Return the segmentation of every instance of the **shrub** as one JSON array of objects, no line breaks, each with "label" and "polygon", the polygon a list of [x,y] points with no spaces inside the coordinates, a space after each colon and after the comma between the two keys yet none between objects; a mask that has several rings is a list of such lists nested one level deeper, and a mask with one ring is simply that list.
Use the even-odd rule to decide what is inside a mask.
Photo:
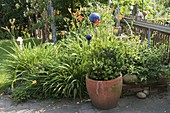
[{"label": "shrub", "polygon": [[169,66],[168,61],[168,56],[167,45],[161,45],[152,47],[148,47],[147,43],[139,44],[137,44],[138,41],[131,39],[125,42],[126,44],[125,61],[125,65],[122,71],[123,74],[130,73],[130,74],[134,74],[138,76],[140,81],[138,82],[151,81],[157,81],[162,77],[168,77],[170,74],[170,73],[168,70]]},{"label": "shrub", "polygon": [[169,64],[165,63],[167,62],[167,59],[168,55],[167,57],[168,51],[165,49],[168,48],[164,45],[160,45],[159,47],[153,46],[155,47],[147,48],[149,47],[140,48],[139,55],[140,59],[138,60],[141,62],[138,62],[138,66],[140,66],[141,67],[140,72],[139,70],[141,80],[154,81],[156,81],[160,79],[160,77],[166,78],[166,77],[170,75],[170,74],[169,70],[168,72]]},{"label": "shrub", "polygon": [[89,59],[89,67],[88,71],[89,71],[88,75],[91,79],[98,80],[110,80],[115,78],[121,75],[122,68],[124,65],[125,56],[124,58],[125,51],[124,44],[120,41],[115,39],[117,38],[114,37],[97,37],[97,39],[92,42],[90,50]]}]

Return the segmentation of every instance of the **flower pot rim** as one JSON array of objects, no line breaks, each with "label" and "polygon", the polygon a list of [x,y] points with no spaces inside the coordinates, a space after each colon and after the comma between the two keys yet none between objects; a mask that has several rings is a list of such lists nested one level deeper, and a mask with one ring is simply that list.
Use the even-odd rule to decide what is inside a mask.
[{"label": "flower pot rim", "polygon": [[109,80],[95,80],[88,77],[88,75],[86,75],[86,79],[90,79],[88,80],[93,81],[106,82],[114,81],[121,78],[122,78],[122,74],[119,74],[121,75],[113,79]]}]

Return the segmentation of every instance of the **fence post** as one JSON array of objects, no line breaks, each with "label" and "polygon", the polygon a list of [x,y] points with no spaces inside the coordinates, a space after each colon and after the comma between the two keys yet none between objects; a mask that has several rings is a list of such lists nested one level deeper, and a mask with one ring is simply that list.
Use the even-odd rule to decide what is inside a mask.
[{"label": "fence post", "polygon": [[151,31],[149,27],[148,29],[148,47],[150,47],[151,35]]},{"label": "fence post", "polygon": [[54,8],[52,6],[52,2],[53,1],[49,0],[49,10],[51,18],[51,25],[52,33],[53,43],[56,43],[57,40],[56,33],[55,21],[54,16]]}]

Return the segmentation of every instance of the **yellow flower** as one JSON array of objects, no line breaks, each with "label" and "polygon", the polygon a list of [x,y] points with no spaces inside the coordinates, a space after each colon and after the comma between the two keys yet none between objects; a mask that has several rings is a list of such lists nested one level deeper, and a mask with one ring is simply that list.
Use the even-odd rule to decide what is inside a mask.
[{"label": "yellow flower", "polygon": [[114,34],[118,33],[118,29],[116,28],[114,28],[113,31]]},{"label": "yellow flower", "polygon": [[12,24],[12,26],[15,22],[15,18],[11,19],[9,19],[10,24]]},{"label": "yellow flower", "polygon": [[60,11],[58,10],[54,10],[54,15],[59,15],[60,13]]},{"label": "yellow flower", "polygon": [[67,31],[61,31],[61,35],[63,35],[63,36],[67,34]]},{"label": "yellow flower", "polygon": [[33,80],[32,83],[34,85],[38,82],[35,80]]}]

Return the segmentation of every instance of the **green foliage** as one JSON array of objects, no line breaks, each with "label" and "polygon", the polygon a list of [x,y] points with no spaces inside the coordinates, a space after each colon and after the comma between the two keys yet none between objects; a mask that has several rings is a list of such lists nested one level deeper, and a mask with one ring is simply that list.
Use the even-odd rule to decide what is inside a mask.
[{"label": "green foliage", "polygon": [[[6,32],[2,32],[2,35],[3,33],[6,34],[6,32],[8,33],[8,38],[13,39],[13,40],[16,39],[19,36],[19,28],[18,28],[15,26],[15,21],[16,21],[14,17],[13,19],[9,19],[9,22],[10,22],[10,28],[9,28],[6,26],[6,27],[1,27],[3,30],[5,30]],[[4,36],[4,35],[3,36]],[[4,38],[4,37],[3,37]]]},{"label": "green foliage", "polygon": [[69,41],[65,43],[62,42],[63,46],[61,50],[61,48],[59,49],[60,53],[57,55],[61,56],[59,58],[60,60],[57,67],[56,67],[52,70],[58,70],[58,71],[51,74],[51,80],[48,81],[44,84],[46,89],[53,92],[55,97],[72,97],[76,98],[77,97],[82,98],[82,96],[86,94],[85,80],[85,76],[87,72],[87,64],[88,66],[87,57],[87,49],[88,49],[86,44],[80,40],[75,41],[69,40]]},{"label": "green foliage", "polygon": [[[24,48],[22,51],[16,46],[12,48],[14,52],[10,52],[3,65],[5,66],[5,70],[9,72],[12,76],[12,85],[13,92],[12,96],[18,101],[22,101],[31,98],[43,99],[44,98],[60,98],[65,97],[78,98],[76,97],[83,98],[87,94],[85,84],[85,77],[87,72],[91,78],[101,80],[108,80],[117,77],[120,73],[124,74],[129,73],[137,74],[141,81],[149,80],[149,81],[158,79],[160,75],[169,75],[169,65],[162,63],[162,62],[166,57],[167,54],[164,48],[164,46],[160,46],[160,48],[152,47],[154,48],[148,48],[145,43],[144,45],[137,44],[138,39],[133,39],[121,40],[108,33],[106,28],[101,25],[104,30],[100,29],[100,26],[91,28],[91,29],[96,31],[96,28],[99,30],[94,36],[91,41],[90,47],[85,40],[85,36],[83,39],[82,35],[75,34],[75,38],[64,39],[55,45],[49,44],[48,43],[41,45],[36,46],[32,46],[29,44],[25,44]],[[86,33],[89,31],[85,31]]]},{"label": "green foliage", "polygon": [[[17,44],[15,42],[10,51],[6,51],[8,56],[5,56],[5,61],[3,62],[4,70],[8,72],[11,76],[12,83],[11,84],[13,92],[12,96],[18,101],[22,101],[31,98],[43,99],[44,98],[61,98],[65,97],[72,98],[83,98],[87,94],[85,84],[85,76],[88,74],[92,79],[105,80],[109,80],[115,78],[120,75],[121,72],[124,75],[128,73],[137,74],[141,81],[150,80],[154,80],[158,79],[160,75],[170,75],[168,70],[169,68],[166,62],[161,62],[168,58],[167,54],[168,54],[164,46],[148,48],[147,43],[141,44],[143,45],[138,44],[138,37],[129,37],[129,39],[120,39],[119,37],[115,37],[112,32],[114,23],[110,8],[103,6],[100,4],[93,6],[95,4],[89,4],[89,7],[80,9],[81,13],[75,16],[71,15],[74,13],[69,9],[68,11],[72,18],[63,18],[67,24],[68,32],[63,36],[64,38],[55,45],[49,43],[41,44],[36,45],[37,42],[33,43],[26,43],[30,41],[24,41],[24,45],[23,50],[20,50]],[[98,25],[93,25],[89,20],[89,15],[93,12],[99,13],[101,17],[100,24]],[[93,37],[89,46],[85,37],[88,33]],[[84,18],[80,21],[77,19],[80,15]],[[76,13],[79,12],[77,9]]]},{"label": "green foliage", "polygon": [[[88,34],[90,34],[94,37],[92,38],[101,37],[105,37],[109,35],[112,35],[112,31],[114,23],[112,14],[111,9],[106,6],[102,6],[104,5],[99,4],[97,8],[96,7],[92,7],[92,4],[88,4],[90,5],[89,7],[81,8],[81,10],[77,10],[76,15],[72,17],[72,19],[65,18],[65,21],[69,27],[68,28],[69,32],[66,34],[66,38],[71,38],[77,36],[81,38],[86,38],[84,37]],[[100,16],[100,24],[96,26],[91,23],[89,19],[89,15],[94,12],[95,12],[99,14]],[[84,18],[80,21],[79,21],[76,19],[80,16],[78,15],[82,15],[83,17]]]},{"label": "green foliage", "polygon": [[87,46],[82,46],[74,40],[68,40],[66,44],[66,42],[59,42],[56,47],[50,44],[46,44],[38,46],[33,47],[29,44],[25,46],[23,51],[20,50],[17,45],[14,49],[13,47],[14,53],[10,53],[8,58],[5,62],[5,69],[13,75],[12,87],[13,89],[13,97],[18,101],[24,100],[30,98],[37,98],[41,99],[44,98],[57,97],[55,98],[64,97],[71,97],[75,98],[79,97],[80,98],[84,95],[86,95],[85,78],[86,68],[87,62],[86,64],[87,58],[86,60],[87,55],[86,54]]},{"label": "green foliage", "polygon": [[23,26],[27,24],[26,20],[25,22],[24,11],[26,11],[26,6],[25,8],[26,2],[25,0],[1,0],[0,3],[0,12],[2,16],[2,20],[0,21],[2,21],[1,26],[10,26],[9,19],[15,18],[16,20],[17,26]]},{"label": "green foliage", "polygon": [[155,47],[157,46],[150,48],[145,47],[141,49],[140,48],[139,55],[140,59],[138,60],[140,61],[138,65],[141,68],[139,72],[140,74],[141,80],[154,81],[160,80],[158,79],[161,77],[165,77],[165,78],[170,75],[170,72],[168,70],[170,65],[168,63],[168,54],[169,54],[167,50],[166,49],[167,47],[163,45],[158,46],[160,47]]},{"label": "green foliage", "polygon": [[125,49],[124,44],[120,41],[117,40],[113,37],[99,37],[91,44],[90,53],[89,63],[90,65],[88,71],[89,71],[88,75],[91,79],[98,80],[108,80],[113,79],[121,75],[122,68],[124,64],[124,57]]},{"label": "green foliage", "polygon": [[[1,0],[0,2],[0,32],[1,36],[0,34],[0,39],[11,39],[18,37],[18,35],[22,35],[18,32],[21,31],[21,27],[26,27],[24,26],[28,25],[28,22],[25,16],[24,15],[24,14],[26,10],[26,5],[25,7],[26,3],[25,0],[18,0],[20,1],[12,0]],[[13,23],[11,23],[10,19],[15,19],[15,22]],[[5,30],[1,28],[2,27],[8,28],[8,30]]]},{"label": "green foliage", "polygon": [[165,77],[165,78],[169,76],[170,75],[170,71],[168,71],[169,66],[170,66],[168,63],[168,54],[169,54],[167,50],[168,45],[162,45],[156,46],[149,48],[147,44],[148,43],[139,44],[135,43],[138,41],[136,40],[134,40],[130,39],[130,40],[126,42],[126,50],[124,70],[121,72],[124,74],[128,73],[137,75],[141,82],[146,81],[155,81],[159,80],[160,77]]},{"label": "green foliage", "polygon": [[[5,70],[1,69],[0,70],[1,74],[0,72],[0,93],[4,93],[2,92],[6,91],[6,89],[10,87],[11,83],[10,75],[5,72]],[[0,65],[0,67],[1,67],[1,66]]]},{"label": "green foliage", "polygon": [[[1,64],[3,60],[5,59],[5,55],[7,55],[7,52],[3,50],[4,49],[8,51],[12,52],[11,47],[12,46],[12,41],[8,41],[8,40],[2,40],[2,41],[0,41],[0,53],[1,55],[0,55],[0,58],[1,60],[0,61]],[[2,49],[2,48],[4,48]]]},{"label": "green foliage", "polygon": [[120,12],[121,14],[129,16],[131,13],[130,6],[132,6],[136,4],[138,4],[138,7],[141,13],[143,10],[146,14],[147,12],[146,19],[154,19],[162,17],[165,18],[169,18],[169,6],[168,8],[169,3],[168,0],[163,1],[159,0],[154,2],[151,0],[121,0],[115,1],[113,0],[112,3],[114,9],[117,8],[117,7],[119,3],[120,8]]},{"label": "green foliage", "polygon": [[[1,53],[0,57],[1,61],[0,62],[0,93],[4,92],[5,90],[11,86],[11,79],[12,75],[11,73],[7,73],[5,69],[3,67],[4,59],[5,61],[7,57],[6,57],[9,53],[13,53],[14,52],[11,48],[13,47],[13,41],[9,40],[1,40],[0,43],[0,55]],[[32,43],[33,46],[33,39],[26,39],[28,40],[24,40],[24,44],[27,44],[28,42]],[[34,43],[39,44],[42,42],[38,39],[34,39]]]}]

